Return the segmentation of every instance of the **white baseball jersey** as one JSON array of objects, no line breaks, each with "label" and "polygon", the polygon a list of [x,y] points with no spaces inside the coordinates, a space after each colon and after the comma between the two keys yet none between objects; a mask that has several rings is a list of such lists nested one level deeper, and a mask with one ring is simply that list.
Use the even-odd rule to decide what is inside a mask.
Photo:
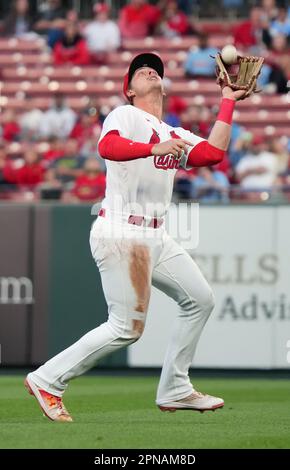
[{"label": "white baseball jersey", "polygon": [[[129,161],[121,162],[106,160],[107,172],[107,182],[105,198],[101,207],[117,212],[122,212],[161,217],[165,215],[171,200],[175,173],[180,166],[185,168],[187,159],[185,154],[180,160],[170,154],[165,156],[152,156]],[[110,112],[104,122],[100,140],[110,131],[117,130],[122,137],[141,143],[157,143],[166,141],[173,138],[182,138],[191,142],[193,147],[189,147],[188,152],[203,139],[180,127],[174,128],[152,115],[132,105],[123,105]]]}]

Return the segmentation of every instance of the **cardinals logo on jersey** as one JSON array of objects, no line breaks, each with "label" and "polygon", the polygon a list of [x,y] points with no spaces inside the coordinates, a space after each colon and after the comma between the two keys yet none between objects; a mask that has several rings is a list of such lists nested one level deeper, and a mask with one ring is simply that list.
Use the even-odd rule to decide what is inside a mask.
[{"label": "cardinals logo on jersey", "polygon": [[178,169],[179,167],[179,158],[177,159],[176,157],[171,154],[163,156],[154,156],[154,166],[158,169],[168,170],[169,169]]},{"label": "cardinals logo on jersey", "polygon": [[[154,164],[155,168],[164,170],[173,169],[177,169],[179,168],[180,158],[178,158],[171,154],[167,154],[169,155],[158,156],[154,156]],[[158,133],[154,130],[156,129],[152,129],[153,133],[150,139],[149,143],[153,143],[155,144],[160,142],[160,139]],[[180,138],[173,130],[170,134],[172,138]]]}]

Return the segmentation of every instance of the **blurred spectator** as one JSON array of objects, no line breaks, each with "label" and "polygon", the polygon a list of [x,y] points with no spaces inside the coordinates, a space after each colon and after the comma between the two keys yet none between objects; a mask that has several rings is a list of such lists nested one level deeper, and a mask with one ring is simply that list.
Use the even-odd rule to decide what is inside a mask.
[{"label": "blurred spectator", "polygon": [[51,199],[56,200],[60,199],[61,196],[63,191],[61,182],[56,178],[55,170],[53,169],[49,169],[45,172],[43,180],[38,186],[37,189],[40,193],[41,200],[42,199],[46,199],[44,200]]},{"label": "blurred spectator", "polygon": [[61,41],[63,39],[65,27],[67,23],[72,22],[78,24],[79,24],[79,15],[77,11],[73,9],[71,9],[63,13],[64,18],[62,19],[55,20],[55,27],[52,27],[48,32],[47,37],[47,41],[50,48],[53,49],[57,42]]},{"label": "blurred spectator", "polygon": [[51,108],[46,111],[43,115],[42,119],[40,123],[40,135],[44,138],[48,138],[52,136],[56,136],[60,138],[66,138],[71,132],[73,128],[76,121],[76,115],[74,111],[66,105],[65,98],[63,94],[60,93],[55,95]]},{"label": "blurred spectator", "polygon": [[44,169],[40,162],[39,156],[35,150],[28,148],[25,152],[22,160],[12,160],[8,161],[3,171],[5,179],[10,183],[16,184],[17,186],[22,187],[22,186],[33,188],[43,180],[44,173]]},{"label": "blurred spectator", "polygon": [[207,137],[209,133],[211,123],[210,118],[210,114],[208,108],[202,105],[191,104],[181,115],[181,123],[183,128],[192,132],[202,137]]},{"label": "blurred spectator", "polygon": [[269,64],[268,64],[264,62],[260,73],[258,78],[257,83],[259,89],[264,88],[269,82],[269,80],[270,74],[272,70]]},{"label": "blurred spectator", "polygon": [[261,46],[264,42],[267,46],[270,40],[269,36],[268,27],[268,23],[267,18],[263,14],[263,10],[259,7],[255,6],[251,8],[249,15],[249,19],[245,21],[235,28],[234,35],[234,43],[237,48],[247,49],[251,48],[253,53],[257,51],[257,47]]},{"label": "blurred spectator", "polygon": [[272,38],[271,45],[271,50],[278,56],[280,56],[289,52],[288,48],[287,39],[286,35],[282,34],[277,34]]},{"label": "blurred spectator", "polygon": [[[274,66],[271,70],[271,71],[269,75],[269,83],[270,85],[274,85],[274,92],[278,94],[286,94],[288,91],[288,83],[287,76],[283,69],[282,68],[278,66]],[[290,65],[289,60],[289,56],[288,59],[288,70]],[[285,71],[287,71],[287,68],[285,63]]]},{"label": "blurred spectator", "polygon": [[269,151],[276,155],[277,169],[278,174],[280,174],[284,173],[288,170],[289,164],[289,154],[285,140],[286,139],[275,137],[273,137],[269,139]]},{"label": "blurred spectator", "polygon": [[175,176],[174,185],[174,192],[180,200],[181,199],[190,199],[191,197],[192,189],[192,185],[191,181],[196,172],[196,169],[190,170],[187,171],[183,169],[179,169],[176,174]]},{"label": "blurred spectator", "polygon": [[276,36],[274,35],[280,34],[285,35],[289,40],[290,36],[290,19],[288,16],[288,12],[286,6],[279,6],[278,11],[278,13],[276,19],[271,23],[270,28],[270,32],[271,36]]},{"label": "blurred spectator", "polygon": [[200,0],[178,0],[178,6],[182,12],[183,11],[186,15],[191,15],[193,9],[194,3],[196,7],[199,1]]},{"label": "blurred spectator", "polygon": [[66,10],[65,17],[66,21],[70,22],[79,23],[79,13],[75,9],[71,9],[67,11]]},{"label": "blurred spectator", "polygon": [[278,11],[276,3],[276,0],[262,0],[261,2],[261,6],[263,13],[262,13],[266,20],[271,22],[272,21],[277,17]]},{"label": "blurred spectator", "polygon": [[208,41],[208,37],[206,33],[201,33],[198,37],[198,43],[197,47],[190,50],[187,56],[184,66],[186,76],[196,78],[215,77],[215,62],[211,55],[214,56],[217,54],[218,50],[215,48],[209,46]]},{"label": "blurred spectator", "polygon": [[[290,50],[287,44],[287,39],[285,35],[281,34],[278,34],[272,38],[271,45],[271,50],[268,58],[267,59],[273,70],[274,77],[272,77],[272,81],[277,83],[278,92],[281,93],[287,92],[287,79],[290,75]],[[278,70],[282,71],[283,75],[280,73],[276,74]]]},{"label": "blurred spectator", "polygon": [[276,93],[280,94],[287,93],[287,78],[284,72],[279,65],[275,63],[271,64],[271,60],[269,60],[269,64],[265,62],[263,65],[261,72],[258,78],[257,84],[259,89],[263,89],[264,93],[268,93],[271,94]]},{"label": "blurred spectator", "polygon": [[113,108],[114,107],[120,106],[125,104],[125,102],[122,96],[120,95],[116,95],[111,97],[109,106],[108,101],[105,106],[101,106],[100,102],[102,101],[101,97],[94,96],[90,97],[89,101],[86,107],[88,109],[89,109],[92,114],[96,113],[100,122],[103,123],[107,115]]},{"label": "blurred spectator", "polygon": [[16,0],[12,3],[10,12],[6,18],[4,18],[1,29],[1,35],[8,36],[21,37],[30,32],[32,28],[33,20],[29,10],[29,4],[28,0]]},{"label": "blurred spectator", "polygon": [[242,188],[252,191],[259,190],[270,190],[274,184],[278,173],[278,169],[277,158],[275,154],[269,151],[269,148],[264,136],[255,136],[252,142],[249,153],[248,153],[241,159],[236,168],[236,174]]},{"label": "blurred spectator", "polygon": [[42,3],[41,7],[39,8],[39,12],[37,20],[39,20],[35,26],[37,30],[41,30],[42,32],[49,29],[53,26],[58,25],[63,25],[63,21],[58,21],[64,19],[66,12],[62,5],[62,0],[48,0]]},{"label": "blurred spectator", "polygon": [[162,120],[172,127],[179,127],[181,126],[181,122],[180,118],[176,113],[169,110],[169,100],[166,98],[164,98],[163,103],[163,115]]},{"label": "blurred spectator", "polygon": [[281,150],[284,155],[284,157],[282,160],[284,164],[285,160],[285,150],[287,153],[287,167],[285,171],[280,173],[279,182],[280,184],[287,185],[284,189],[286,192],[288,203],[290,200],[290,138],[284,137],[285,138],[282,137],[279,142],[279,147],[274,149],[276,152],[280,154],[280,161],[281,163]]},{"label": "blurred spectator", "polygon": [[168,37],[181,36],[187,34],[189,31],[190,27],[188,19],[185,13],[179,10],[177,0],[167,0],[164,6],[163,17],[162,21],[160,25],[160,30],[162,34]]},{"label": "blurred spectator", "polygon": [[84,38],[80,35],[79,30],[77,22],[67,21],[62,39],[57,42],[56,43],[53,48],[54,63],[57,65],[71,64],[74,65],[88,65],[90,62],[90,57],[86,42]]},{"label": "blurred spectator", "polygon": [[21,139],[32,140],[37,140],[39,136],[39,127],[41,120],[43,116],[43,112],[39,109],[35,107],[31,97],[26,96],[25,103],[25,111],[20,118],[19,122],[21,129]]},{"label": "blurred spectator", "polygon": [[180,96],[176,95],[172,93],[172,82],[169,78],[165,77],[164,77],[163,81],[164,87],[164,93],[165,91],[164,100],[168,103],[167,107],[169,113],[173,113],[179,116],[183,112],[187,109],[187,103],[185,99]]},{"label": "blurred spectator", "polygon": [[7,163],[7,156],[4,143],[0,142],[0,192],[2,191],[3,185],[7,185],[7,181],[4,175],[4,173],[3,171]]},{"label": "blurred spectator", "polygon": [[234,121],[232,124],[231,135],[231,137],[229,149],[230,151],[232,147],[235,143],[242,135],[245,131],[243,127],[241,125]]},{"label": "blurred spectator", "polygon": [[18,141],[20,137],[20,134],[21,130],[17,120],[16,114],[14,110],[12,109],[7,109],[3,115],[2,126],[2,138],[7,141],[9,142]]},{"label": "blurred spectator", "polygon": [[233,11],[231,10],[239,8],[242,6],[243,0],[222,0],[222,5],[227,11],[228,12],[233,16]]},{"label": "blurred spectator", "polygon": [[169,94],[168,99],[168,112],[173,113],[174,113],[178,116],[180,116],[181,113],[185,111],[187,107],[187,103],[184,98],[181,97],[177,95]]},{"label": "blurred spectator", "polygon": [[160,10],[158,7],[151,5],[145,0],[131,0],[129,4],[125,6],[121,9],[119,23],[121,34],[123,38],[145,38],[146,36],[154,34],[154,32],[160,20],[161,14]]},{"label": "blurred spectator", "polygon": [[87,41],[89,50],[93,61],[99,63],[105,62],[108,52],[116,50],[119,48],[121,43],[120,38],[120,33],[118,25],[113,21],[109,19],[109,7],[105,4],[96,4],[94,7],[94,20],[87,25],[84,31],[84,35]]},{"label": "blurred spectator", "polygon": [[227,177],[228,178],[232,178],[232,176],[233,174],[228,152],[225,152],[224,159],[223,157],[222,161],[215,165],[213,167],[214,170],[220,172],[224,173]]},{"label": "blurred spectator", "polygon": [[48,0],[41,5],[40,11],[36,19],[36,24],[35,22],[34,28],[38,33],[42,34],[47,35],[47,39],[49,47],[53,47],[56,41],[60,39],[62,35],[62,31],[65,25],[65,18],[66,12],[62,5],[62,0]]},{"label": "blurred spectator", "polygon": [[244,132],[240,132],[239,134],[230,146],[229,157],[230,155],[230,162],[233,169],[237,166],[240,161],[244,158],[247,153],[249,153],[252,143],[253,138],[253,134],[251,132],[245,131]]},{"label": "blurred spectator", "polygon": [[98,109],[94,108],[88,108],[83,110],[71,133],[69,138],[76,139],[79,147],[80,153],[83,155],[87,153],[85,149],[88,146],[89,142],[93,140],[95,143],[97,142],[101,132],[101,128],[100,115]]},{"label": "blurred spectator", "polygon": [[49,139],[49,150],[46,151],[43,156],[43,160],[45,165],[50,163],[54,161],[63,156],[64,156],[65,152],[65,143],[60,138],[53,136]]},{"label": "blurred spectator", "polygon": [[53,162],[50,168],[55,170],[56,178],[58,180],[62,183],[65,184],[73,182],[77,176],[78,177],[82,172],[80,171],[84,164],[84,158],[80,157],[78,150],[78,146],[76,141],[72,139],[68,139],[66,143],[65,148],[65,154],[57,159]]},{"label": "blurred spectator", "polygon": [[172,94],[171,87],[172,89],[172,81],[165,76],[163,80],[164,88],[164,92],[165,92],[163,100],[163,120],[168,124],[174,127],[178,127],[181,125],[181,121],[180,117],[181,113],[187,109],[187,102],[182,97]]},{"label": "blurred spectator", "polygon": [[243,127],[239,124],[233,121],[232,126],[231,138],[227,154],[228,156],[229,162],[229,166],[230,170],[228,175],[231,176],[233,171],[234,166],[238,163],[239,159],[239,158],[236,159],[235,147],[236,143],[241,137],[245,131]]},{"label": "blurred spectator", "polygon": [[106,179],[105,174],[101,172],[101,169],[98,161],[94,158],[88,158],[84,166],[84,173],[77,178],[73,189],[73,193],[79,200],[84,201],[97,201],[102,199],[105,195]]},{"label": "blurred spectator", "polygon": [[197,169],[197,175],[192,181],[192,197],[199,200],[201,202],[228,202],[229,200],[228,196],[229,186],[229,182],[225,174],[210,167],[202,167]]}]

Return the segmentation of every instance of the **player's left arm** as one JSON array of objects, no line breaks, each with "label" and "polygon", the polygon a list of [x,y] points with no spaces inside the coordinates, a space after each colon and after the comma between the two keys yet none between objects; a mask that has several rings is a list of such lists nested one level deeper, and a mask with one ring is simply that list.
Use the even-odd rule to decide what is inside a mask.
[{"label": "player's left arm", "polygon": [[234,91],[229,87],[224,87],[222,91],[222,98],[220,110],[215,124],[212,129],[208,139],[209,143],[222,150],[227,150],[228,146],[230,142],[231,132],[232,118],[235,104],[236,100],[240,98],[245,94],[245,90],[240,90]]},{"label": "player's left arm", "polygon": [[191,167],[210,166],[221,162],[228,147],[231,136],[231,129],[233,113],[236,100],[240,98],[246,92],[243,90],[232,91],[230,87],[224,87],[222,91],[223,98],[222,99],[219,112],[215,123],[211,131],[207,141],[206,140],[199,143],[188,153],[187,160],[187,165]]}]

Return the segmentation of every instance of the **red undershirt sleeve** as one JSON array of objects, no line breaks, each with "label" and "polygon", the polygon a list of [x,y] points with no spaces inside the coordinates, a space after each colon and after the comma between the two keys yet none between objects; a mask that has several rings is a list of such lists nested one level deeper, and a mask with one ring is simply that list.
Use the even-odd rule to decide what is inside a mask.
[{"label": "red undershirt sleeve", "polygon": [[200,142],[192,149],[188,155],[187,165],[191,167],[198,167],[214,165],[222,161],[225,154],[225,151],[218,148],[212,145],[208,141],[204,141]]},{"label": "red undershirt sleeve", "polygon": [[135,142],[129,139],[121,137],[117,130],[112,130],[107,133],[100,141],[98,145],[99,152],[102,158],[114,161],[127,161],[134,160],[140,158],[145,158],[152,155],[152,147],[156,144],[152,143],[148,144],[143,143]]}]

